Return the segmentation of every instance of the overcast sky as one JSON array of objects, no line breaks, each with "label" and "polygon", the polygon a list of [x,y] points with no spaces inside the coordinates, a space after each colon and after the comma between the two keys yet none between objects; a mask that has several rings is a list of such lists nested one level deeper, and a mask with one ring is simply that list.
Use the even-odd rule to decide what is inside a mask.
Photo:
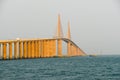
[{"label": "overcast sky", "polygon": [[71,31],[72,39],[75,43],[79,45],[81,49],[83,49],[86,53],[91,54],[89,53],[108,54],[120,54],[120,7],[119,0],[0,0],[0,39],[4,40],[5,39],[14,39],[19,37],[20,38],[50,38],[54,36],[57,25],[57,17],[59,12],[61,16],[62,27],[65,36],[67,31],[67,24],[69,19],[71,26]]}]

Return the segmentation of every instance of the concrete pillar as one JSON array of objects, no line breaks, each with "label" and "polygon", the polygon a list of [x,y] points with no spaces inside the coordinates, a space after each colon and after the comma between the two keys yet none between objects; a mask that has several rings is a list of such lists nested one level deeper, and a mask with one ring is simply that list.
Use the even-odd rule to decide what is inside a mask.
[{"label": "concrete pillar", "polygon": [[46,47],[45,45],[46,49],[46,57],[50,57],[49,56],[48,50],[49,52],[48,47],[48,40],[46,40]]},{"label": "concrete pillar", "polygon": [[46,40],[44,40],[43,45],[44,45],[43,48],[43,57],[46,57]]},{"label": "concrete pillar", "polygon": [[47,57],[47,40],[45,40],[44,43],[44,57]]},{"label": "concrete pillar", "polygon": [[49,43],[49,57],[53,57],[53,52],[52,54],[53,46],[52,44],[53,40],[50,40]]},{"label": "concrete pillar", "polygon": [[76,56],[78,56],[78,47],[76,47]]},{"label": "concrete pillar", "polygon": [[49,52],[49,40],[47,40],[46,43],[46,57],[50,57]]},{"label": "concrete pillar", "polygon": [[46,55],[46,49],[45,51],[46,47],[46,41],[44,39],[43,44],[43,57],[47,56]]},{"label": "concrete pillar", "polygon": [[78,56],[80,56],[80,52],[78,47]]},{"label": "concrete pillar", "polygon": [[32,58],[32,42],[30,40],[30,58]]},{"label": "concrete pillar", "polygon": [[28,57],[28,41],[26,41],[26,55],[25,55],[27,59]]},{"label": "concrete pillar", "polygon": [[73,44],[73,56],[75,56],[75,48]]},{"label": "concrete pillar", "polygon": [[0,45],[0,59],[2,59],[2,55],[1,48],[1,43]]},{"label": "concrete pillar", "polygon": [[36,58],[36,41],[34,41],[34,58]]},{"label": "concrete pillar", "polygon": [[75,45],[75,57],[77,54],[77,49]]},{"label": "concrete pillar", "polygon": [[75,54],[76,57],[77,55],[77,47],[75,47],[76,56]]},{"label": "concrete pillar", "polygon": [[45,44],[46,50],[46,57],[48,57],[48,40],[46,40],[46,46]]},{"label": "concrete pillar", "polygon": [[35,43],[35,58],[38,58],[38,44],[36,40]]},{"label": "concrete pillar", "polygon": [[36,53],[36,58],[38,58],[38,41],[36,41],[35,50],[36,48],[36,52],[35,55]]},{"label": "concrete pillar", "polygon": [[51,47],[52,45],[52,55],[53,57],[56,56],[56,50],[57,52],[56,48],[57,50],[56,45],[56,40],[53,40],[52,43]]},{"label": "concrete pillar", "polygon": [[62,40],[60,39],[59,38],[57,42],[58,46],[57,49],[58,47],[57,51],[58,49],[58,56],[61,57],[62,55]]},{"label": "concrete pillar", "polygon": [[71,56],[73,56],[74,52],[74,48],[72,43],[71,46],[72,47],[71,50]]},{"label": "concrete pillar", "polygon": [[69,41],[67,44],[67,56],[71,56],[71,45]]},{"label": "concrete pillar", "polygon": [[73,45],[74,52],[73,56],[75,56],[76,52],[75,51],[75,46]]},{"label": "concrete pillar", "polygon": [[14,59],[17,59],[17,42],[14,42]]},{"label": "concrete pillar", "polygon": [[76,56],[76,48],[74,44],[74,56]]},{"label": "concrete pillar", "polygon": [[23,57],[23,42],[19,42],[19,58],[22,59]]},{"label": "concrete pillar", "polygon": [[57,46],[56,45],[56,40],[54,40],[54,56],[56,56],[57,47],[56,49]]},{"label": "concrete pillar", "polygon": [[31,43],[32,42],[28,41],[28,49],[27,47],[28,51],[27,49],[28,53],[28,58],[31,58],[30,54],[31,52],[30,48],[31,50]]},{"label": "concrete pillar", "polygon": [[34,58],[34,41],[32,41],[32,58]]},{"label": "concrete pillar", "polygon": [[9,59],[12,59],[12,42],[10,42],[9,45]]},{"label": "concrete pillar", "polygon": [[41,56],[41,41],[38,41],[38,53],[40,59]]},{"label": "concrete pillar", "polygon": [[47,47],[47,40],[45,40],[45,56],[46,58],[48,53],[46,52],[48,52]]},{"label": "concrete pillar", "polygon": [[3,43],[3,59],[6,60],[7,58],[7,52],[6,49],[7,51],[6,47],[7,49],[7,44],[5,43]]},{"label": "concrete pillar", "polygon": [[72,56],[72,44],[70,44],[70,56]]},{"label": "concrete pillar", "polygon": [[77,48],[77,56],[79,56],[79,48]]},{"label": "concrete pillar", "polygon": [[23,42],[23,56],[26,60],[27,56],[27,42]]},{"label": "concrete pillar", "polygon": [[40,58],[40,41],[38,41],[38,58]]},{"label": "concrete pillar", "polygon": [[41,57],[45,56],[44,55],[44,40],[42,40],[41,43]]}]

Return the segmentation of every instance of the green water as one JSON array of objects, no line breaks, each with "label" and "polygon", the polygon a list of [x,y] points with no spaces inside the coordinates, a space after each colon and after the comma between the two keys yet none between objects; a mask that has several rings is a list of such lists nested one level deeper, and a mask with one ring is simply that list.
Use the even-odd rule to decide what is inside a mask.
[{"label": "green water", "polygon": [[80,57],[62,58],[47,58],[35,59],[17,60],[13,60],[7,61],[9,60],[3,61],[1,59],[0,64],[0,80],[120,80],[120,56],[98,56],[96,57]]}]

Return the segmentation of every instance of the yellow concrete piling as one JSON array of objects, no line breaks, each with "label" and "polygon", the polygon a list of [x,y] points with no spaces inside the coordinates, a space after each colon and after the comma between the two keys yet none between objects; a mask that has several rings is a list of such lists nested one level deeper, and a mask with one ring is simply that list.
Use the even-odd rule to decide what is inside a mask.
[{"label": "yellow concrete piling", "polygon": [[2,59],[2,55],[1,48],[1,43],[0,45],[0,59]]},{"label": "yellow concrete piling", "polygon": [[71,49],[70,42],[68,42],[67,45],[67,56],[70,56],[71,54]]},{"label": "yellow concrete piling", "polygon": [[23,57],[23,42],[19,42],[19,58],[22,59]]},{"label": "yellow concrete piling", "polygon": [[14,59],[17,59],[17,42],[14,42]]},{"label": "yellow concrete piling", "polygon": [[6,60],[7,58],[7,52],[6,47],[7,49],[7,44],[5,43],[3,43],[3,59]]},{"label": "yellow concrete piling", "polygon": [[30,41],[28,41],[27,44],[28,44],[27,47],[27,58],[30,58]]},{"label": "yellow concrete piling", "polygon": [[9,59],[12,59],[12,42],[10,42],[9,45]]},{"label": "yellow concrete piling", "polygon": [[34,58],[34,41],[32,41],[32,58]]},{"label": "yellow concrete piling", "polygon": [[40,40],[39,42],[38,40],[38,58],[40,58],[41,54],[41,50],[40,52],[41,48],[40,50],[41,44]]},{"label": "yellow concrete piling", "polygon": [[23,56],[26,60],[27,56],[27,42],[25,42],[27,41],[23,42]]},{"label": "yellow concrete piling", "polygon": [[57,48],[58,52],[58,56],[61,57],[62,55],[62,40],[58,39],[57,43],[58,45],[58,50]]}]

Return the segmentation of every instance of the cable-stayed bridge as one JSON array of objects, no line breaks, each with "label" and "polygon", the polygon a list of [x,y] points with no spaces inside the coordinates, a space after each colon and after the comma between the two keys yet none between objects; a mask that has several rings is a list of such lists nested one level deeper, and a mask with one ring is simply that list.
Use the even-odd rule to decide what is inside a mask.
[{"label": "cable-stayed bridge", "polygon": [[[22,59],[39,58],[43,58],[58,57],[62,57],[66,56],[67,57],[78,56],[82,56],[86,55],[84,51],[80,49],[80,47],[71,40],[70,25],[69,21],[68,24],[68,28],[67,37],[64,37],[63,34],[62,28],[61,26],[60,15],[58,15],[58,22],[57,29],[56,33],[53,38],[45,38],[29,39],[22,39],[18,38],[14,40],[0,40],[0,59],[6,60],[9,59],[9,60],[16,59]],[[65,42],[67,46],[66,47],[68,48],[66,48],[67,53],[65,54],[62,53],[63,49],[63,47],[62,43]]]}]

